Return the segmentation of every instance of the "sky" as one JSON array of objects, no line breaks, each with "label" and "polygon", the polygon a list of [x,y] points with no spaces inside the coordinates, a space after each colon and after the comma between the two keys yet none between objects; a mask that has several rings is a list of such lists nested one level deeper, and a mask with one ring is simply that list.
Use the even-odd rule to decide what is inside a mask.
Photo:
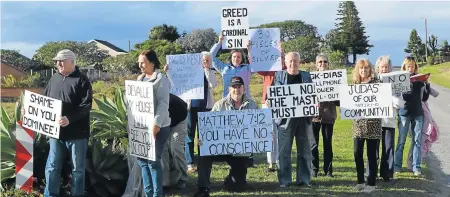
[{"label": "sky", "polygon": [[[235,1],[231,2],[221,1],[208,2],[200,1],[185,2],[187,1],[145,2],[140,1],[132,2],[5,2],[0,2],[1,16],[0,48],[19,50],[21,54],[31,58],[37,49],[46,42],[67,40],[84,41],[95,39],[105,40],[127,51],[130,42],[133,49],[134,44],[142,42],[148,38],[149,31],[152,27],[166,23],[177,27],[179,32],[187,31],[189,33],[194,29],[212,28],[218,33],[221,28],[221,7],[246,7],[249,11],[249,26],[256,26],[262,24],[287,20],[302,20],[317,27],[320,35],[324,36],[328,31],[334,27],[338,5],[338,1]],[[428,21],[428,37],[432,34],[438,37],[438,45],[444,40],[450,41],[450,1],[360,1],[355,2],[359,15],[369,37],[369,43],[374,45],[368,55],[358,55],[362,58],[369,58],[373,64],[380,55],[390,55],[394,66],[400,65],[405,55],[404,49],[407,44],[411,30],[416,29],[423,41],[425,36],[424,17]]]}]

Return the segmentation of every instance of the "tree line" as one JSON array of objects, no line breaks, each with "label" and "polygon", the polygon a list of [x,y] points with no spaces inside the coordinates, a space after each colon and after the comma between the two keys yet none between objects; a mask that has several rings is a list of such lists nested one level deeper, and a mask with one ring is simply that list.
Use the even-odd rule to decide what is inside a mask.
[{"label": "tree line", "polygon": [[[41,68],[49,68],[54,67],[52,57],[60,50],[66,48],[70,49],[80,56],[77,65],[81,67],[89,65],[94,65],[99,69],[106,71],[126,71],[139,72],[138,67],[136,62],[136,58],[141,51],[148,49],[153,49],[158,55],[163,64],[165,64],[165,56],[168,55],[188,53],[199,53],[202,51],[208,51],[218,39],[218,33],[211,28],[201,29],[195,29],[189,33],[184,30],[181,34],[177,27],[171,25],[164,24],[151,28],[147,39],[140,43],[135,44],[133,49],[128,54],[120,55],[116,57],[110,57],[107,52],[99,49],[93,43],[70,41],[61,41],[47,42],[37,50],[32,60],[38,63]],[[337,11],[335,26],[331,29],[323,36],[319,34],[316,26],[307,23],[301,20],[289,20],[264,24],[252,28],[271,28],[276,27],[280,28],[281,38],[283,44],[283,48],[287,51],[302,51],[302,61],[306,63],[315,61],[315,56],[320,52],[326,52],[329,56],[330,66],[339,66],[350,63],[347,57],[352,56],[352,62],[355,62],[357,55],[364,54],[369,54],[370,50],[373,46],[369,42],[369,38],[366,34],[364,25],[358,15],[359,13],[353,1],[344,1],[339,3]],[[413,30],[405,52],[412,53],[414,57],[420,58],[424,55],[425,48],[416,30]],[[450,48],[447,41],[444,40],[440,46],[437,45],[437,37],[431,34],[428,49],[433,57],[439,49],[444,51],[446,55],[450,55]],[[229,56],[229,50],[224,50],[219,54],[219,58],[224,62]]]}]

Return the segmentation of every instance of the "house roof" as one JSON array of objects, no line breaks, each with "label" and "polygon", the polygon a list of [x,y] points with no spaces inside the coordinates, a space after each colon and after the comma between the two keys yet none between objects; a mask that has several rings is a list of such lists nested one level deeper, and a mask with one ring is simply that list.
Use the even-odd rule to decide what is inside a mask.
[{"label": "house roof", "polygon": [[128,52],[108,42],[103,40],[94,39],[90,41],[88,42],[90,42],[94,41],[102,44],[113,50],[117,52],[121,52],[126,53]]},{"label": "house roof", "polygon": [[39,67],[38,63],[23,55],[16,51],[12,50],[2,50],[4,49],[0,50],[1,58],[1,62],[13,67],[21,71],[26,72],[32,69],[35,69]]}]

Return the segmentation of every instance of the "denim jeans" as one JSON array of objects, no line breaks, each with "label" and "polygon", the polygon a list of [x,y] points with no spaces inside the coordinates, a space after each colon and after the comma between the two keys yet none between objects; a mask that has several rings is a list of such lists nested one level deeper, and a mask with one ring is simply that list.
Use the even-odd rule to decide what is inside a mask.
[{"label": "denim jeans", "polygon": [[292,183],[292,157],[291,155],[294,136],[296,140],[297,151],[296,174],[296,184],[304,183],[309,184],[311,179],[311,169],[312,155],[310,143],[310,138],[312,134],[312,126],[310,121],[306,120],[306,118],[295,118],[290,121],[286,129],[278,128],[278,135],[279,157],[278,179],[280,185],[288,185]]},{"label": "denim jeans", "polygon": [[395,151],[394,168],[395,171],[399,171],[402,167],[403,156],[403,152],[409,128],[411,122],[412,141],[411,148],[413,148],[413,172],[421,172],[421,147],[422,133],[421,133],[423,125],[424,117],[422,116],[399,116],[399,129],[398,144]]},{"label": "denim jeans", "polygon": [[141,168],[142,178],[144,187],[144,191],[147,197],[159,197],[163,196],[163,171],[161,163],[161,157],[163,148],[170,134],[170,126],[165,127],[161,127],[159,132],[156,136],[155,143],[155,150],[156,154],[155,157],[155,161],[148,160],[146,159],[138,158],[138,163]]},{"label": "denim jeans", "polygon": [[72,190],[71,192],[72,196],[83,196],[85,187],[85,168],[86,152],[88,145],[88,139],[67,140],[65,141],[53,138],[50,138],[49,141],[50,147],[49,154],[46,165],[45,169],[46,185],[44,193],[44,196],[47,197],[59,196],[60,188],[61,173],[65,150],[62,148],[67,148],[71,154],[71,158],[73,166],[72,169]]},{"label": "denim jeans", "polygon": [[[195,107],[191,107],[188,112],[188,134],[185,141],[186,142],[185,151],[185,155],[187,163],[188,164],[193,164],[198,163],[194,161],[194,141],[197,128],[198,116],[198,112],[207,112],[211,110],[209,109],[204,109]],[[198,150],[200,150],[199,147]]]}]

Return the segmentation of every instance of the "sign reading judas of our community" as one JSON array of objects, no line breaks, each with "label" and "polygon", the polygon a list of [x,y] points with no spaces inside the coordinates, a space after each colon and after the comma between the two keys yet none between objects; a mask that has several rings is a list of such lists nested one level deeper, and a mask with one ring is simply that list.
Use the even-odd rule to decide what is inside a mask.
[{"label": "sign reading judas of our community", "polygon": [[343,85],[339,88],[340,100],[340,105],[341,119],[358,119],[381,118],[388,118],[393,117],[392,99],[392,95],[391,84],[385,83],[373,83],[371,84],[361,84]]},{"label": "sign reading judas of our community", "polygon": [[198,119],[199,139],[203,143],[200,147],[200,156],[237,154],[254,153],[262,153],[272,151],[273,136],[272,135],[272,119],[270,109],[250,109],[248,110],[236,110],[207,112],[199,112]]},{"label": "sign reading judas of our community", "polygon": [[250,49],[251,63],[252,67],[251,68],[252,72],[265,71],[282,71],[281,53],[279,49],[280,41],[280,28],[261,28],[259,29],[250,29]]},{"label": "sign reading judas of our community", "polygon": [[343,84],[346,85],[347,83],[347,74],[345,69],[340,69],[338,70],[333,70],[313,72],[310,73],[313,81],[316,85],[316,91],[319,96],[319,100],[320,102],[327,101],[334,101],[339,100],[339,86]]},{"label": "sign reading judas of our community", "polygon": [[167,73],[169,79],[171,83],[171,93],[185,100],[188,99],[203,99],[205,94],[203,85],[204,81],[204,76],[202,64],[202,53],[196,53],[194,54],[166,55],[166,59],[168,64],[169,69]]},{"label": "sign reading judas of our community", "polygon": [[384,83],[391,83],[392,89],[392,95],[400,98],[401,94],[410,90],[410,75],[408,71],[395,71],[397,72],[385,73],[378,75],[383,82]]},{"label": "sign reading judas of our community", "polygon": [[23,123],[23,127],[45,135],[54,138],[59,139],[60,127],[59,121],[61,117],[62,105],[62,101],[45,96],[25,90],[24,97],[24,108]]},{"label": "sign reading judas of our community", "polygon": [[221,13],[221,23],[222,35],[224,36],[224,40],[222,43],[222,49],[231,49],[246,48],[248,43],[249,24],[248,13],[247,8],[237,8],[225,7],[227,8],[222,8]]},{"label": "sign reading judas of our community", "polygon": [[314,83],[305,83],[303,84],[297,84],[276,86],[272,86],[268,87],[267,93],[268,99],[267,98],[268,105],[272,112],[272,116],[274,119],[281,118],[303,117],[316,116],[319,114],[318,105],[319,102]]},{"label": "sign reading judas of our community", "polygon": [[125,80],[125,96],[127,104],[127,113],[129,132],[130,155],[142,158],[155,161],[155,140],[153,136],[154,110],[153,83],[147,82]]}]

